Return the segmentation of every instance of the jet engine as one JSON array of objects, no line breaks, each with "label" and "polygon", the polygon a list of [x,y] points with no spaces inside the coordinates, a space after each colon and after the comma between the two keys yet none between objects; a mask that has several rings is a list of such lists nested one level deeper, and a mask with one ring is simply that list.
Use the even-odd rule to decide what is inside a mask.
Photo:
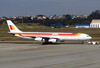
[{"label": "jet engine", "polygon": [[53,43],[57,42],[57,39],[49,39],[48,42],[53,42]]},{"label": "jet engine", "polygon": [[35,38],[34,40],[38,41],[42,41],[44,39],[40,38]]}]

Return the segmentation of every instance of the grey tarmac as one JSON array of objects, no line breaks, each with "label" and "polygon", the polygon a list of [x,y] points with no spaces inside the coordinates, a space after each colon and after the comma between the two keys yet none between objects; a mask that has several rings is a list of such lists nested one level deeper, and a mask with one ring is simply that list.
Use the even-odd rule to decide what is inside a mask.
[{"label": "grey tarmac", "polygon": [[100,68],[100,45],[90,45],[74,44],[57,44],[49,45],[33,44],[12,44],[8,43],[10,44],[0,44],[0,68]]}]

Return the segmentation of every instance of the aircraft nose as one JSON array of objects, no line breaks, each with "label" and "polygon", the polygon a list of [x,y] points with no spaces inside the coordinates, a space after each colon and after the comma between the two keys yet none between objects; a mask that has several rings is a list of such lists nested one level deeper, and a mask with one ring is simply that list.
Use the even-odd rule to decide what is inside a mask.
[{"label": "aircraft nose", "polygon": [[92,39],[91,35],[89,38],[88,36],[88,39]]}]

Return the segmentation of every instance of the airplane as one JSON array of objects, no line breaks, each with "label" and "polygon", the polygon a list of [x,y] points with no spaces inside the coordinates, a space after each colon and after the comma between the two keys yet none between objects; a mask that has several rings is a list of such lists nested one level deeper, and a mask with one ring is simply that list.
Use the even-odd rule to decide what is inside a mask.
[{"label": "airplane", "polygon": [[57,32],[23,32],[16,27],[11,20],[7,20],[7,22],[10,32],[7,32],[13,34],[14,36],[26,39],[31,39],[37,41],[43,41],[45,43],[50,43],[48,42],[55,43],[59,41],[61,42],[62,41],[86,41],[92,39],[92,37],[87,34],[83,33],[71,33]]}]

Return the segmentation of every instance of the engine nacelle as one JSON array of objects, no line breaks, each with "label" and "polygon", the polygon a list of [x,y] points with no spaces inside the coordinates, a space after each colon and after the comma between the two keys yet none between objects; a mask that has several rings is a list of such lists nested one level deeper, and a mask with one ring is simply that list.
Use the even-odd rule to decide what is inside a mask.
[{"label": "engine nacelle", "polygon": [[57,42],[57,39],[49,39],[48,42],[53,42],[53,43]]},{"label": "engine nacelle", "polygon": [[42,38],[35,38],[34,40],[38,41],[42,41]]}]

